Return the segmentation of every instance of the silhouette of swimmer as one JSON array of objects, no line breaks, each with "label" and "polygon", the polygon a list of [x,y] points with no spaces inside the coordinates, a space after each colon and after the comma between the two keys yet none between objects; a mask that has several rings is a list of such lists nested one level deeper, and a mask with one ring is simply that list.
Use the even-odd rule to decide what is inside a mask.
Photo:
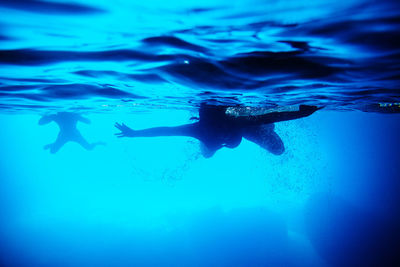
[{"label": "silhouette of swimmer", "polygon": [[59,112],[54,115],[48,115],[44,116],[39,120],[38,124],[43,125],[47,124],[53,121],[58,124],[60,131],[55,142],[44,146],[44,149],[50,149],[50,152],[54,154],[64,145],[68,142],[75,142],[79,144],[87,150],[92,150],[95,146],[100,145],[105,145],[105,142],[88,143],[83,137],[79,131],[76,126],[78,121],[88,124],[91,123],[89,119],[85,118],[78,114],[70,112]]},{"label": "silhouette of swimmer", "polygon": [[146,137],[169,136],[184,136],[196,138],[201,142],[201,151],[203,156],[208,158],[214,155],[216,151],[223,147],[234,148],[238,146],[243,138],[257,144],[273,154],[278,155],[282,154],[285,150],[283,142],[274,129],[274,122],[287,121],[309,116],[320,108],[314,106],[300,105],[298,111],[273,112],[261,115],[253,116],[233,116],[226,114],[227,106],[215,106],[203,104],[200,108],[199,113],[199,122],[173,127],[158,127],[140,130],[134,130],[123,124],[116,123],[115,126],[122,132],[114,134],[118,137]]}]

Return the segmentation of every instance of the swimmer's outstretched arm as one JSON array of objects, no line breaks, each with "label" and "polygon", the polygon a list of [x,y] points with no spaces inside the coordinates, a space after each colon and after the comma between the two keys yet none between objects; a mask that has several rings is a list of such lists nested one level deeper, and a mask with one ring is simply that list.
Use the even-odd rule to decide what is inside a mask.
[{"label": "swimmer's outstretched arm", "polygon": [[42,117],[38,122],[39,125],[43,125],[47,124],[51,122],[55,119],[56,116],[54,115],[46,115]]},{"label": "swimmer's outstretched arm", "polygon": [[159,127],[151,128],[140,130],[134,130],[123,124],[116,123],[114,126],[122,132],[114,134],[118,137],[148,137],[171,136],[184,136],[191,137],[199,139],[198,123],[188,124],[183,125],[174,127]]},{"label": "swimmer's outstretched arm", "polygon": [[298,111],[277,112],[273,112],[261,115],[255,116],[249,116],[241,118],[239,122],[243,125],[248,126],[263,124],[267,124],[276,122],[292,120],[301,118],[309,116],[321,108],[315,106],[301,105],[300,106]]},{"label": "swimmer's outstretched arm", "polygon": [[89,124],[92,122],[87,118],[83,117],[80,115],[79,114],[78,119],[79,121],[85,123],[85,124]]}]

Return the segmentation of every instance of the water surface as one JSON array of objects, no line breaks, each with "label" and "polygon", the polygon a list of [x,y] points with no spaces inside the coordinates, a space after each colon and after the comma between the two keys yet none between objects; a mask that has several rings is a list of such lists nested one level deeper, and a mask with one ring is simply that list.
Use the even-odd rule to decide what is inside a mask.
[{"label": "water surface", "polygon": [[233,105],[276,106],[310,103],[323,105],[333,109],[364,109],[372,105],[398,103],[399,57],[399,4],[395,1],[369,1],[355,0],[342,2],[334,1],[229,1],[192,1],[165,3],[156,0],[143,3],[127,1],[110,2],[104,1],[76,1],[68,3],[33,0],[1,1],[0,86],[3,109],[57,108],[82,106],[97,110],[103,110],[110,105],[136,105],[174,107],[191,107],[205,101]]}]

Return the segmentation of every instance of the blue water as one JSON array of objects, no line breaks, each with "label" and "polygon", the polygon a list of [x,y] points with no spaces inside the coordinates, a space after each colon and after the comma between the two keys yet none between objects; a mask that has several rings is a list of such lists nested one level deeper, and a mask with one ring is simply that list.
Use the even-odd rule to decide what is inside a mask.
[{"label": "blue water", "polygon": [[[271,1],[251,0],[157,1],[93,1],[0,0],[0,266],[260,266],[285,267],[400,266],[397,245],[400,240],[399,120],[400,106],[400,4],[396,1]],[[236,149],[223,148],[210,158],[203,158],[198,140],[189,137],[115,138],[114,122],[123,122],[135,129],[163,126],[176,126],[193,122],[200,104],[232,106],[242,116],[296,108],[300,103],[324,107],[307,118],[276,123],[275,130],[285,145],[285,152],[277,157],[244,138]],[[41,116],[71,111],[89,119],[91,123],[78,122],[77,127],[87,142],[105,142],[89,152],[76,143],[66,143],[56,154],[42,148],[56,139],[59,129],[56,123],[38,125]]]}]

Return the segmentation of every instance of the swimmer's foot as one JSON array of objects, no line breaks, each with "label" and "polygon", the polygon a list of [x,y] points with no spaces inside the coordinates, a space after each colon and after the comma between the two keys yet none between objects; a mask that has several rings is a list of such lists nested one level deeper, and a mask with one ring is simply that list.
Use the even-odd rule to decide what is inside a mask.
[{"label": "swimmer's foot", "polygon": [[85,149],[89,151],[93,150],[96,146],[103,145],[101,146],[106,146],[106,143],[104,142],[96,142],[92,143],[89,143],[91,144],[85,143],[81,144]]},{"label": "swimmer's foot", "polygon": [[44,146],[43,149],[46,150],[50,149],[52,145],[53,144],[48,144]]},{"label": "swimmer's foot", "polygon": [[101,141],[93,143],[94,146],[99,146],[97,145],[106,146],[107,144],[107,143]]}]

